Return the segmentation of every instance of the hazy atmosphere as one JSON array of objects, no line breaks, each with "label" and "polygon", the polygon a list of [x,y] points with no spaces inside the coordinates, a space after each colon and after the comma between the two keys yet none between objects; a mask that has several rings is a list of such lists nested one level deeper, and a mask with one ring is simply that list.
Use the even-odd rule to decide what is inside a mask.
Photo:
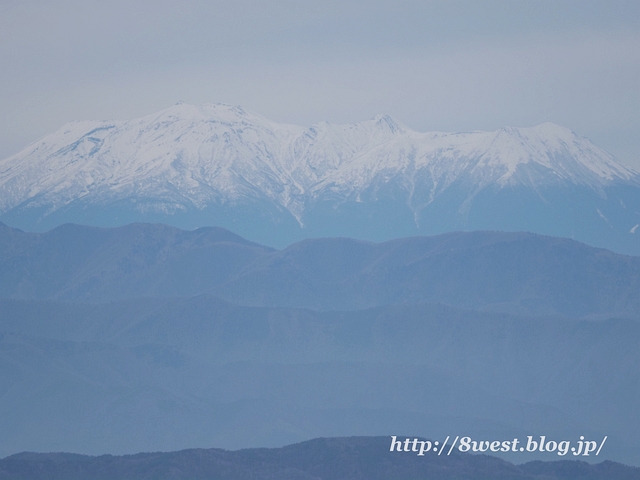
[{"label": "hazy atmosphere", "polygon": [[109,2],[65,0],[39,1],[4,0],[0,4],[0,157],[4,158],[69,121],[88,119],[129,119],[158,111],[177,102],[237,104],[275,120],[307,126],[324,120],[336,123],[358,122],[386,112],[416,131],[493,130],[502,126],[532,126],[549,120],[584,135],[628,165],[640,168],[640,88],[640,3],[633,1],[596,2],[592,1],[537,2],[401,1],[389,2],[339,1],[115,1]]},{"label": "hazy atmosphere", "polygon": [[0,476],[0,480],[104,479],[239,480],[345,480],[518,478],[524,480],[640,480],[640,1],[469,1],[49,0],[0,0]]}]

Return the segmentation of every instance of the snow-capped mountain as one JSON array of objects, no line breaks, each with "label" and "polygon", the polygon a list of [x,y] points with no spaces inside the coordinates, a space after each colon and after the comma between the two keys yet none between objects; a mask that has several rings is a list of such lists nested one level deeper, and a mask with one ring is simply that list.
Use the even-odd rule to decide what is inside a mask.
[{"label": "snow-capped mountain", "polygon": [[351,125],[335,125],[323,122],[307,128],[275,122],[236,106],[216,104],[197,106],[181,103],[155,114],[129,121],[72,122],[0,163],[0,220],[28,229],[44,229],[67,221],[111,225],[137,220],[162,221],[180,226],[221,225],[267,243],[282,244],[304,236],[347,235],[378,240],[415,233],[430,233],[467,228],[522,229],[569,236],[615,248],[580,232],[609,228],[632,237],[640,220],[640,176],[588,140],[563,127],[548,123],[529,128],[503,128],[495,132],[425,133],[415,132],[385,114]]}]

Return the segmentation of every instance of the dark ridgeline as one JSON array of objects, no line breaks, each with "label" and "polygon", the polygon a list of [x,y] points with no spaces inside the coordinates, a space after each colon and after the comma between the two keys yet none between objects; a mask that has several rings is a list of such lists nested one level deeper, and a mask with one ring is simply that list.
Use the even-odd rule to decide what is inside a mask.
[{"label": "dark ridgeline", "polygon": [[352,310],[396,304],[442,303],[465,308],[536,314],[558,314],[575,317],[589,315],[633,315],[640,311],[640,258],[617,254],[569,240],[526,233],[481,232],[444,234],[432,237],[412,237],[378,244],[342,238],[305,240],[278,251],[245,240],[221,228],[203,228],[193,231],[184,231],[162,225],[137,224],[111,229],[65,225],[43,234],[26,233],[0,224],[0,298],[53,299],[72,302],[102,302],[141,297],[164,297],[212,294],[241,305],[309,308],[317,310]]},{"label": "dark ridgeline", "polygon": [[347,438],[322,438],[275,449],[249,449],[234,451],[215,449],[198,449],[167,453],[145,453],[123,456],[106,455],[95,457],[67,454],[19,454],[0,460],[0,479],[7,480],[185,480],[405,480],[448,480],[517,480],[640,480],[640,469],[608,461],[595,465],[573,460],[546,462],[538,461],[517,465],[489,456],[454,453],[450,456],[426,455],[420,458],[413,453],[389,453],[389,439],[385,437],[351,437]]},{"label": "dark ridgeline", "polygon": [[[537,435],[575,440],[579,434],[598,439],[609,435],[603,458],[639,465],[637,427],[640,423],[640,321],[640,259],[595,248],[570,240],[523,233],[478,232],[407,238],[378,244],[341,238],[305,240],[280,251],[258,245],[217,227],[186,231],[161,225],[137,224],[111,229],[65,225],[40,235],[0,226],[0,457],[23,451],[67,451],[93,454],[179,450],[200,445],[234,449],[250,446],[278,446],[318,437],[400,434],[429,435],[469,435],[491,438]],[[520,463],[538,458],[511,454],[505,459]]]}]

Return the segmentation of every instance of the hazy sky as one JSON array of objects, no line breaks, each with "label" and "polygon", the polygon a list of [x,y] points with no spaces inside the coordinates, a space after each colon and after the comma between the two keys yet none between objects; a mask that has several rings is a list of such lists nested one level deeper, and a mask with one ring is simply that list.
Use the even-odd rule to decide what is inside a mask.
[{"label": "hazy sky", "polygon": [[488,1],[234,0],[230,1],[170,0],[0,0],[0,157],[6,157],[68,121],[88,119],[127,119],[155,112],[182,100],[191,103],[234,103],[278,121],[308,126],[323,120],[342,123],[361,121],[386,112],[411,128],[421,131],[493,130],[502,126],[528,126],[551,120],[588,137],[624,162],[640,169],[640,1]]}]

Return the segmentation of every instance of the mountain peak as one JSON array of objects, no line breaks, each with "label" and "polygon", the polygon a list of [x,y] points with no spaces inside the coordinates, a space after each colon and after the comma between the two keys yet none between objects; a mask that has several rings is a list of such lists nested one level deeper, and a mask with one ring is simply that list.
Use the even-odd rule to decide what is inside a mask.
[{"label": "mountain peak", "polygon": [[531,177],[531,168],[539,169],[541,167],[549,171],[554,177],[571,183],[588,185],[596,189],[604,183],[615,181],[638,182],[639,173],[621,164],[612,156],[585,138],[565,127],[550,122],[546,122],[532,127],[503,127],[494,133],[491,145],[486,154],[504,165],[509,172],[501,177],[501,183],[523,181],[525,176],[529,177],[526,182],[546,181],[539,173],[535,173],[536,180]]},{"label": "mountain peak", "polygon": [[378,128],[387,130],[393,133],[403,134],[409,130],[404,125],[389,115],[387,114],[377,114],[372,120]]},{"label": "mountain peak", "polygon": [[[417,226],[423,211],[456,188],[466,187],[455,194],[462,204],[452,209],[463,213],[479,192],[517,187],[537,194],[545,188],[583,187],[603,199],[604,189],[617,184],[640,186],[640,174],[619,164],[611,155],[565,127],[546,122],[532,127],[505,127],[493,132],[443,133],[421,133],[409,129],[389,115],[381,114],[363,122],[342,125],[320,122],[308,128],[275,122],[238,106],[226,104],[193,105],[180,102],[164,110],[135,120],[112,122],[74,122],[0,162],[0,219],[6,220],[8,212],[28,210],[38,221],[75,206],[84,212],[86,204],[108,211],[111,205],[124,205],[133,211],[128,221],[148,218],[143,215],[201,215],[213,208],[235,209],[237,205],[269,205],[265,218],[283,215],[297,226],[308,225],[304,219],[317,204],[332,209],[347,203],[378,205],[385,196],[408,209]],[[636,219],[624,228],[625,233],[638,223]],[[64,221],[83,222],[74,216]]]}]

